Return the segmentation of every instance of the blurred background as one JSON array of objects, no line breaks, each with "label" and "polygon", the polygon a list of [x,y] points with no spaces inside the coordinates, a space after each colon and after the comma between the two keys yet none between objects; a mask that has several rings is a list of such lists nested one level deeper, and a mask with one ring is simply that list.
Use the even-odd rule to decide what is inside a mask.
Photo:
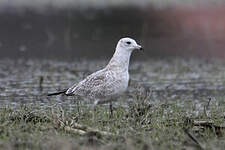
[{"label": "blurred background", "polygon": [[181,57],[225,57],[225,2],[222,0],[111,0],[107,1],[103,0],[0,0],[0,58],[55,58],[62,59],[87,58],[107,58],[112,55],[116,44],[119,39],[127,36],[132,37],[145,47],[145,58],[154,57],[183,56]]}]

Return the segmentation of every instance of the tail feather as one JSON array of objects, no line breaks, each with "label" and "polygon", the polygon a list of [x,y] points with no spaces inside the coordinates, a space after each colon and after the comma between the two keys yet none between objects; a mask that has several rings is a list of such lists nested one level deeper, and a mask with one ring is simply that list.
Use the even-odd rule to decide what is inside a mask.
[{"label": "tail feather", "polygon": [[65,94],[68,89],[61,91],[48,94],[47,96],[52,96],[56,95]]}]

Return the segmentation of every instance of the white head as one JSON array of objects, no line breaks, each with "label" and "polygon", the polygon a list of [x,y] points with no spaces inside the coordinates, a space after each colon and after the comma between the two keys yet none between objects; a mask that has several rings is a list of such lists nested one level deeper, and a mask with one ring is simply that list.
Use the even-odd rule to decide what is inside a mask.
[{"label": "white head", "polygon": [[[143,50],[143,48],[139,45],[136,43],[136,41],[130,38],[123,38],[121,39],[120,39],[116,47],[115,53],[114,54],[112,58],[107,66],[113,68],[118,68],[119,66],[120,70],[121,68],[126,70],[127,72],[128,70],[129,63],[130,57],[130,56],[133,50]],[[117,67],[115,67],[116,65]]]},{"label": "white head", "polygon": [[136,41],[130,38],[124,38],[120,39],[118,43],[116,48],[118,49],[125,50],[131,52],[134,50],[143,50],[143,48],[139,45],[136,43]]}]

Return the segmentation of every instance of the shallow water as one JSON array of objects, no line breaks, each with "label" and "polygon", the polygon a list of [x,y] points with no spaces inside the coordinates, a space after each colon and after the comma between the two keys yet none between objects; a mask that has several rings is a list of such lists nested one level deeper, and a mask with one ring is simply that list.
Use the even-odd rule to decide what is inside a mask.
[{"label": "shallow water", "polygon": [[[127,105],[127,101],[133,101],[136,94],[145,95],[149,88],[152,93],[150,101],[153,103],[169,103],[175,101],[182,106],[184,102],[189,102],[193,103],[197,106],[207,102],[209,98],[224,100],[225,92],[225,62],[218,60],[205,60],[176,58],[174,59],[161,60],[157,59],[146,61],[132,61],[130,68],[130,76],[131,80],[128,90],[124,97],[119,98],[118,105]],[[89,61],[85,60],[67,62],[69,61],[45,60],[24,60],[22,59],[18,60],[4,59],[0,61],[0,103],[3,108],[6,105],[16,106],[25,104],[30,105],[39,105],[45,107],[50,107],[54,105],[60,105],[69,108],[73,108],[77,105],[77,101],[70,97],[61,96],[47,97],[46,94],[52,92],[62,89],[64,89],[79,81],[89,74],[105,66],[107,62],[106,60],[93,60]]]}]

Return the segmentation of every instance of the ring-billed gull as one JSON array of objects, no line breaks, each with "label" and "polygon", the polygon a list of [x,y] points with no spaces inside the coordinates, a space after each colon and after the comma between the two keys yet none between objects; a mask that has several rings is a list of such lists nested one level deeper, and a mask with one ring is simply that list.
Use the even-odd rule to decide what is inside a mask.
[{"label": "ring-billed gull", "polygon": [[95,102],[95,104],[98,104],[105,100],[119,95],[126,91],[126,90],[128,86],[129,78],[129,74],[128,70],[131,53],[135,50],[142,50],[143,48],[139,45],[136,42],[136,41],[130,38],[123,38],[121,39],[120,39],[116,47],[116,49],[113,56],[106,67],[103,69],[93,73],[85,78],[85,79],[76,84],[75,84],[71,87],[63,91],[54,93],[48,94],[48,96],[63,94],[70,96],[70,95],[74,95],[88,98],[88,99],[96,101]]}]

